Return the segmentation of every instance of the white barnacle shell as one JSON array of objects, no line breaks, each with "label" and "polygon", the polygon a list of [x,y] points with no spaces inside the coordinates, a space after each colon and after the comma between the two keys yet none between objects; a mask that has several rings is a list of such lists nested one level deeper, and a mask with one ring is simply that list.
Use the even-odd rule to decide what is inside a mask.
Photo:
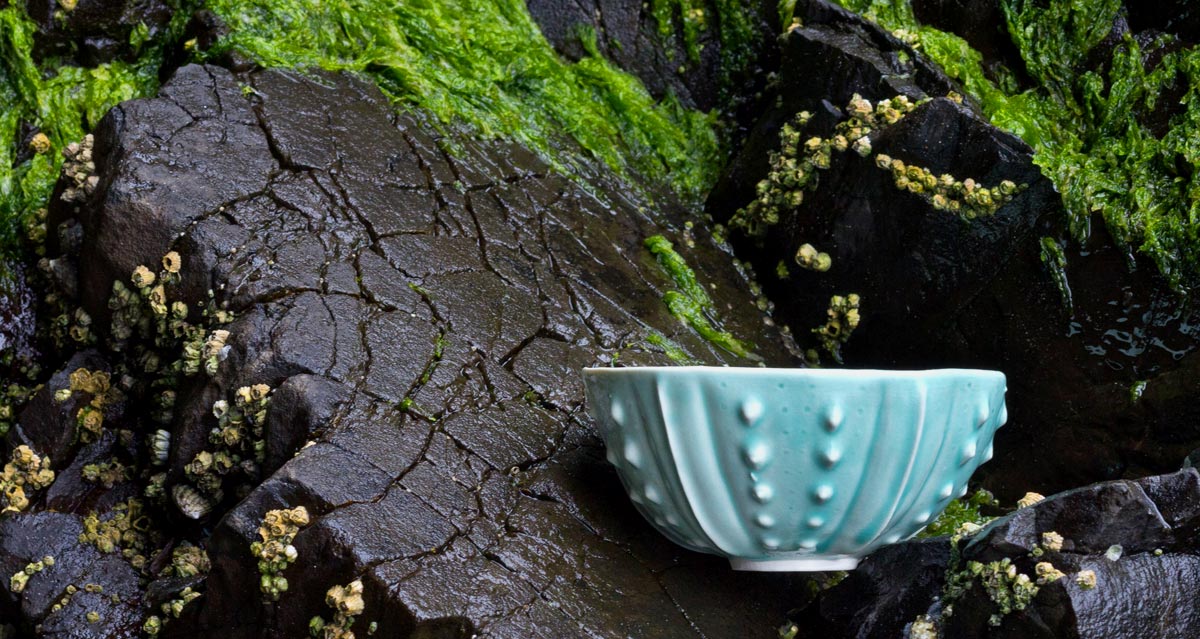
[{"label": "white barnacle shell", "polygon": [[160,429],[155,432],[152,444],[152,451],[153,461],[158,464],[162,464],[166,463],[168,459],[171,439],[171,433],[164,429]]},{"label": "white barnacle shell", "polygon": [[212,414],[219,420],[227,414],[229,407],[227,400],[217,400],[212,407]]},{"label": "white barnacle shell", "polygon": [[172,490],[172,496],[176,505],[185,516],[192,519],[200,519],[211,511],[213,504],[210,500],[190,485],[184,484],[178,484]]}]

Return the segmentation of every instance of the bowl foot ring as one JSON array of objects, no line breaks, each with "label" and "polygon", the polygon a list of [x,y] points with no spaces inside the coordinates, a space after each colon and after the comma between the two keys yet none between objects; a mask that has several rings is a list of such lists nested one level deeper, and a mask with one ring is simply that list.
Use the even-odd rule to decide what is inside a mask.
[{"label": "bowl foot ring", "polygon": [[773,572],[809,572],[849,570],[854,570],[859,562],[859,558],[848,556],[836,556],[832,557],[816,557],[791,559],[759,560],[739,559],[733,558],[729,559],[732,569],[740,571]]}]

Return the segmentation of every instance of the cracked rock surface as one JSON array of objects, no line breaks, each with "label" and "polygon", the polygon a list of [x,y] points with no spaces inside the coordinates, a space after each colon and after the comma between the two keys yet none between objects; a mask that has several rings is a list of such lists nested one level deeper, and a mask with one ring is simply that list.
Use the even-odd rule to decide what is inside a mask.
[{"label": "cracked rock surface", "polygon": [[[268,384],[273,390],[263,435],[262,482],[231,491],[196,523],[170,508],[171,533],[205,541],[213,568],[204,582],[162,578],[126,599],[163,602],[187,584],[203,592],[160,637],[306,637],[312,616],[331,617],[326,590],[361,578],[365,608],[352,625],[357,636],[414,637],[767,637],[804,592],[799,578],[729,572],[723,560],[684,551],[658,535],[632,509],[585,411],[579,370],[588,365],[671,363],[647,338],[655,332],[706,364],[753,365],[710,345],[669,313],[661,298],[675,286],[642,243],[648,235],[667,234],[710,290],[722,328],[753,343],[768,365],[791,366],[787,338],[765,320],[731,259],[698,230],[692,236],[678,213],[647,208],[614,182],[597,181],[599,200],[517,147],[435,136],[416,116],[396,115],[377,90],[347,76],[268,71],[237,78],[221,67],[182,67],[156,98],[123,103],[111,111],[95,131],[98,188],[82,207],[56,203],[51,224],[81,224],[85,234],[78,258],[80,301],[99,327],[109,326],[112,283],[176,250],[182,258],[181,279],[168,294],[196,308],[209,296],[236,316],[214,374],[191,376],[178,389],[166,462],[166,490],[189,483],[188,469],[216,424],[212,405],[245,385]],[[275,603],[260,596],[260,572],[249,548],[268,510],[305,506],[312,519],[293,539],[298,559],[282,572],[289,587]],[[48,398],[57,381],[27,411],[62,450],[54,465],[63,468],[107,439],[83,447],[52,436],[74,426]],[[113,612],[92,625],[81,624],[61,636],[136,636],[139,627]],[[5,589],[7,605],[31,625],[64,616]],[[6,521],[14,539],[49,529],[39,503]],[[135,441],[148,441],[154,427],[135,415],[146,408],[133,397],[122,407]],[[19,568],[41,551],[0,544],[0,565]],[[124,496],[98,491],[70,511],[104,510]],[[69,521],[47,536],[67,550],[78,545]]]}]

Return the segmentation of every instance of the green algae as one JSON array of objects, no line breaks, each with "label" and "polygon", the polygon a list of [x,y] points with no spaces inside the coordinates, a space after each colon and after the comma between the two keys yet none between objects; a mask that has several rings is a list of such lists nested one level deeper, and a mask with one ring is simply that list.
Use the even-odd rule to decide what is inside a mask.
[{"label": "green algae", "polygon": [[[1009,33],[1035,86],[1019,91],[1008,76],[997,78],[986,75],[981,58],[962,38],[916,23],[908,0],[837,0],[842,6],[858,12],[911,41],[975,97],[992,123],[1021,137],[1035,149],[1034,160],[1062,196],[1067,226],[1076,241],[1082,242],[1090,235],[1092,219],[1098,215],[1116,242],[1151,259],[1172,287],[1181,293],[1200,284],[1200,112],[1200,47],[1182,47],[1168,35],[1161,36],[1146,49],[1126,35],[1101,56],[1095,50],[1109,35],[1122,3],[1116,0],[1004,0],[1002,4]],[[1145,123],[1156,108],[1177,106],[1163,133]],[[1178,105],[1156,104],[1162,95],[1181,95]]]},{"label": "green algae", "polygon": [[652,331],[647,336],[645,340],[647,343],[663,351],[663,353],[677,365],[694,365],[703,363],[694,358],[686,351],[673,341],[656,331]]},{"label": "green algae", "polygon": [[370,77],[396,104],[429,112],[442,126],[465,125],[478,136],[510,138],[535,151],[557,169],[571,175],[588,175],[593,157],[626,177],[634,174],[668,186],[691,202],[698,202],[718,175],[720,151],[715,125],[716,116],[685,109],[671,95],[657,102],[637,80],[599,56],[594,33],[580,32],[587,56],[574,64],[559,57],[532,20],[522,0],[415,0],[401,4],[379,0],[212,0],[206,5],[225,20],[231,30],[208,54],[214,57],[235,49],[267,67],[319,68],[350,71]]},{"label": "green algae", "polygon": [[[83,137],[113,105],[121,101],[153,94],[158,88],[158,72],[166,45],[182,28],[187,12],[179,10],[165,37],[156,42],[148,41],[145,29],[135,29],[131,43],[137,45],[139,57],[132,62],[118,61],[89,68],[65,65],[58,58],[36,62],[33,57],[35,26],[20,3],[0,8],[0,106],[0,198],[0,255],[16,253],[20,229],[38,208],[45,207],[58,175],[63,158],[61,151],[67,144]],[[50,150],[17,162],[24,153],[23,126],[31,126],[47,136],[51,144]]]},{"label": "green algae", "polygon": [[1073,310],[1073,299],[1066,272],[1067,261],[1062,248],[1052,237],[1041,237],[1040,242],[1040,258],[1042,262],[1049,270],[1053,280],[1060,293],[1063,304],[1069,316]]},{"label": "green algae", "polygon": [[958,533],[965,523],[979,526],[985,525],[995,518],[983,514],[982,509],[986,507],[995,507],[999,505],[993,494],[981,488],[970,495],[950,502],[946,509],[931,523],[922,530],[917,536],[923,538],[951,535]]},{"label": "green algae", "polygon": [[674,283],[677,289],[664,293],[663,300],[671,314],[694,330],[707,341],[737,356],[757,360],[762,359],[753,353],[753,346],[736,339],[733,335],[714,326],[710,316],[716,316],[712,301],[697,279],[695,273],[675,250],[672,243],[660,234],[645,239],[645,245],[656,258],[659,264]]}]

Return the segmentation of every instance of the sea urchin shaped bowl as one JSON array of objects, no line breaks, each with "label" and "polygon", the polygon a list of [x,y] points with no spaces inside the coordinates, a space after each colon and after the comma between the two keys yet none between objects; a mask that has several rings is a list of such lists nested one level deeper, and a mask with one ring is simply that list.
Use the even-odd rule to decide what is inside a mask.
[{"label": "sea urchin shaped bowl", "polygon": [[943,510],[951,500],[966,493],[968,479],[979,465],[991,458],[994,431],[1006,421],[1004,374],[994,371],[954,369],[911,371],[686,367],[584,369],[589,410],[601,427],[607,450],[635,506],[654,527],[676,543],[693,550],[727,557],[738,570],[787,571],[854,569],[859,559],[881,546],[912,537]]}]

